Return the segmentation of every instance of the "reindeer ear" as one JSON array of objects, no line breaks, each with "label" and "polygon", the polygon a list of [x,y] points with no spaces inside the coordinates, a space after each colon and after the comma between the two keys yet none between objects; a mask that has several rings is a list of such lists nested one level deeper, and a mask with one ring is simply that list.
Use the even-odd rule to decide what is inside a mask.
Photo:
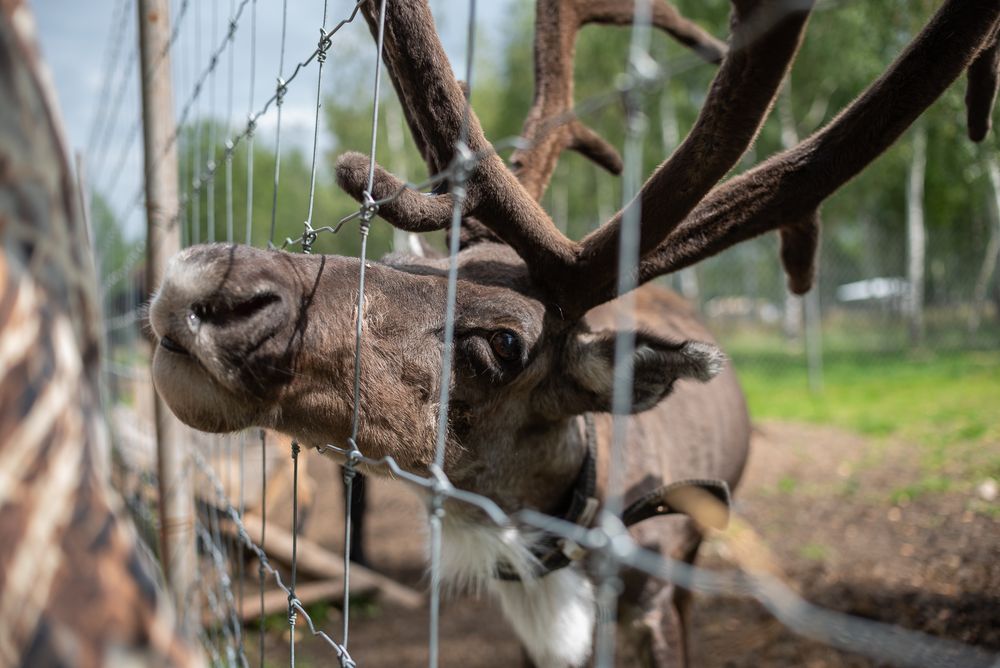
[{"label": "reindeer ear", "polygon": [[[703,382],[710,380],[722,370],[725,360],[724,354],[714,345],[695,341],[675,342],[642,331],[635,333],[635,346],[633,356],[633,383],[632,412],[637,413],[650,409],[668,395],[678,379],[689,378]],[[569,343],[564,361],[564,382],[571,386],[563,388],[564,407],[577,412],[610,411],[615,380],[614,355],[616,332],[606,331],[594,333],[590,332],[577,334]]]}]

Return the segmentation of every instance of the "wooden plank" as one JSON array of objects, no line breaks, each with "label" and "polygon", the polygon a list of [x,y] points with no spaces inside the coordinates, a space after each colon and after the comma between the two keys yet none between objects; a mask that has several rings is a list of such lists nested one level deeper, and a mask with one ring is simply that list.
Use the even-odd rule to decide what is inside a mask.
[{"label": "wooden plank", "polygon": [[[351,588],[358,591],[376,593],[382,602],[394,604],[409,609],[416,609],[425,606],[425,595],[390,578],[352,562],[351,567]],[[343,556],[336,554],[314,542],[299,536],[297,543],[297,570],[300,575],[325,580],[343,580]],[[292,547],[292,535],[286,528],[270,523],[267,527],[265,550],[270,560],[291,565]],[[259,516],[247,513],[242,520],[250,539],[259,545],[261,534],[261,521]],[[223,530],[228,535],[235,535],[235,527],[227,521]]]},{"label": "wooden plank", "polygon": [[[304,607],[322,601],[339,602],[343,596],[343,579],[330,579],[299,584],[296,588],[296,595]],[[286,614],[288,609],[288,597],[282,590],[270,586],[264,596],[264,615],[281,614]],[[261,607],[259,593],[255,586],[246,588],[241,618],[242,622],[253,622],[259,620]],[[318,628],[323,628],[323,620],[313,620]],[[339,610],[330,610],[334,615],[340,616]]]}]

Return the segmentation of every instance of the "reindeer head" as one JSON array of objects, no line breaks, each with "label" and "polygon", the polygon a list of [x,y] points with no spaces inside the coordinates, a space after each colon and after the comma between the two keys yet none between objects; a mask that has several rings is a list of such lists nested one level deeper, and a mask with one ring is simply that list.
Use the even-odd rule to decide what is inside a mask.
[{"label": "reindeer head", "polygon": [[[205,431],[230,431],[254,425],[275,427],[311,444],[342,443],[351,433],[358,264],[355,258],[304,255],[220,244],[188,248],[172,260],[149,316],[159,342],[153,361],[157,388],[180,419]],[[523,261],[505,245],[484,242],[462,252],[456,310],[450,430],[454,449],[473,442],[493,441],[499,431],[544,430],[586,411],[609,411],[613,378],[614,332],[590,330],[582,319],[565,319],[537,290]],[[361,354],[362,397],[359,442],[365,452],[378,456],[391,454],[405,466],[424,466],[433,459],[447,287],[447,260],[392,256],[367,267]],[[720,354],[714,346],[668,340],[640,332],[635,359],[635,411],[650,408],[665,396],[678,377],[706,380],[720,369]]]},{"label": "reindeer head", "polygon": [[[425,2],[395,2],[385,18],[385,61],[415,139],[432,174],[452,164],[460,138],[478,159],[468,176],[462,208],[465,243],[460,255],[447,465],[485,467],[483,457],[464,457],[468,451],[488,447],[494,454],[531,446],[581,412],[610,410],[614,331],[591,330],[586,313],[615,297],[621,212],[580,242],[565,238],[538,204],[561,150],[574,147],[615,172],[622,166],[613,148],[572,117],[572,52],[576,31],[587,22],[622,23],[630,20],[632,7],[593,0],[539,0],[536,97],[523,132],[528,144],[514,153],[510,170],[489,145],[452,74]],[[368,268],[363,314],[356,313],[359,268],[357,259],[291,254],[221,244],[187,249],[172,261],[150,314],[159,343],[153,365],[157,388],[180,418],[197,428],[222,432],[259,424],[285,431],[312,445],[344,441],[352,426],[355,318],[361,317],[366,332],[360,352],[362,391],[359,446],[369,456],[393,455],[404,467],[422,467],[432,460],[443,342],[447,261],[396,255]],[[653,21],[721,66],[698,119],[687,138],[647,181],[633,203],[641,206],[638,283],[689,265],[743,240],[777,228],[782,234],[782,255],[793,289],[802,292],[811,286],[820,202],[887,148],[957,75],[995,50],[996,3],[949,0],[893,66],[832,123],[802,143],[721,185],[716,185],[752,143],[794,58],[809,12],[809,2],[735,0],[729,51],[660,2],[654,3]],[[455,202],[450,194],[427,195],[404,189],[402,181],[378,167],[368,193],[368,157],[346,153],[337,164],[339,185],[358,199],[384,200],[378,213],[396,227],[415,233],[446,228]],[[709,379],[719,368],[720,354],[714,346],[637,334],[633,410],[645,410],[662,401],[678,378]],[[378,26],[377,3],[362,8],[373,31]],[[976,91],[997,83],[985,75],[972,78]]]}]

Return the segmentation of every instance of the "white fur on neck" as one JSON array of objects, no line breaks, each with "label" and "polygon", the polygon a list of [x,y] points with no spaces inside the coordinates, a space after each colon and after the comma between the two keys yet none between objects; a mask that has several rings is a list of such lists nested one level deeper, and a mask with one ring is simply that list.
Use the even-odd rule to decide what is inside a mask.
[{"label": "white fur on neck", "polygon": [[[541,537],[541,532],[530,533],[511,528],[502,529],[447,515],[442,527],[442,577],[452,587],[470,589],[478,593],[485,589],[498,596],[504,614],[535,663],[541,667],[568,668],[582,665],[590,655],[595,617],[595,604],[592,584],[575,564],[553,572],[541,578],[531,578],[538,561],[531,552],[531,545]],[[503,561],[523,579],[519,582],[498,580],[494,575],[496,564]]]}]

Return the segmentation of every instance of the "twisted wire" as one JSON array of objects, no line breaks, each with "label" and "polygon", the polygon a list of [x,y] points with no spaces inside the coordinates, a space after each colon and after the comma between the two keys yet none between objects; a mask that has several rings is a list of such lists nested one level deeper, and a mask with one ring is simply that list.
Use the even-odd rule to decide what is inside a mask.
[{"label": "twisted wire", "polygon": [[[448,180],[456,203],[452,219],[452,243],[457,237],[454,228],[460,222],[464,180],[486,154],[473,154],[461,143],[456,148],[456,158],[447,169],[418,184],[406,183],[397,193],[377,202],[370,197],[376,148],[380,57],[377,61],[368,193],[360,209],[343,218],[336,227],[312,229],[316,152],[316,127],[306,233],[298,240],[286,239],[285,246],[299,244],[308,251],[319,232],[336,232],[348,221],[360,218],[362,239],[357,313],[355,395],[352,435],[344,449],[328,443],[320,451],[347,459],[346,471],[353,471],[359,463],[387,470],[406,483],[429,491],[431,500],[432,572],[440,566],[440,518],[450,503],[472,504],[498,525],[534,527],[577,542],[605,559],[615,570],[626,565],[694,591],[752,597],[762,602],[787,628],[834,646],[903,665],[994,665],[997,657],[978,649],[885,624],[855,618],[810,605],[779,581],[768,576],[743,572],[719,573],[643,551],[620,526],[607,521],[591,531],[527,510],[507,516],[489,499],[453,487],[443,472],[443,438],[439,435],[434,464],[426,478],[401,469],[392,458],[368,459],[359,451],[356,442],[360,392],[360,357],[364,300],[364,275],[368,229],[379,205],[396,198],[407,188],[420,190]],[[248,549],[258,559],[260,576],[270,575],[289,598],[289,621],[292,633],[291,658],[294,665],[296,620],[305,619],[313,635],[323,638],[334,650],[342,666],[355,665],[347,651],[349,608],[349,542],[345,541],[345,587],[343,643],[338,644],[322,631],[318,631],[295,595],[296,560],[293,556],[291,583],[287,588],[278,572],[267,561],[262,530],[260,547],[252,542],[242,523],[242,508],[237,511],[227,499],[219,479],[197,451],[192,455],[213,486],[220,508],[236,528],[241,549]],[[663,81],[660,73],[648,71],[648,18],[633,25],[633,47],[630,54],[628,75],[613,93],[586,102],[553,122],[566,123],[581,114],[593,112],[614,101],[625,100],[627,111],[639,106],[628,98],[650,84]],[[320,43],[311,56],[297,66],[288,80],[279,79],[279,85],[258,114],[249,113],[247,127],[226,143],[226,158],[229,162],[237,144],[245,138],[251,147],[255,123],[274,104],[277,108],[279,133],[282,99],[294,77],[314,60],[319,61],[319,82],[331,36],[357,13],[359,1],[350,17],[328,33],[323,28]],[[432,626],[430,633],[431,666],[437,665],[437,601],[440,576],[432,575]],[[192,182],[190,199],[197,208],[200,189],[212,183],[216,165],[210,159]],[[641,142],[641,122],[637,112],[629,111],[628,146]],[[614,650],[612,637],[598,642],[597,665],[607,665]],[[297,520],[298,444],[293,444],[293,525]],[[470,12],[469,60],[466,81],[471,82],[472,34],[475,1]],[[448,308],[453,311],[457,283],[450,267]],[[219,527],[199,525],[199,535],[211,543]],[[447,424],[447,382],[442,383],[441,413],[445,416],[439,424]],[[252,233],[252,193],[247,196],[247,241]],[[498,148],[531,145],[520,137],[497,143]],[[623,238],[621,268],[636,266],[626,254],[630,245]],[[223,602],[212,593],[208,603],[224,613],[231,601]],[[630,342],[621,342],[621,359],[631,359]],[[626,165],[637,165],[636,151],[626,149]],[[629,215],[638,215],[627,208],[621,232],[627,234]],[[207,548],[214,563],[222,551],[214,546]],[[450,352],[442,373],[446,381],[450,376]],[[113,276],[105,284],[105,290],[122,278]],[[319,115],[319,92],[321,83],[317,83],[317,127]],[[616,443],[621,443],[625,436],[616,430]],[[381,53],[383,32],[380,25],[378,42]],[[252,80],[249,109],[254,108]],[[252,177],[252,150],[247,171]],[[272,242],[276,201],[272,209]],[[620,289],[629,288],[620,275]],[[203,78],[194,86],[199,95]],[[231,226],[227,218],[227,236],[231,236]],[[214,60],[208,73],[214,77]],[[350,516],[350,493],[346,508]],[[382,0],[382,18],[387,3]],[[266,491],[266,475],[261,486]],[[438,535],[434,539],[436,517]]]}]

